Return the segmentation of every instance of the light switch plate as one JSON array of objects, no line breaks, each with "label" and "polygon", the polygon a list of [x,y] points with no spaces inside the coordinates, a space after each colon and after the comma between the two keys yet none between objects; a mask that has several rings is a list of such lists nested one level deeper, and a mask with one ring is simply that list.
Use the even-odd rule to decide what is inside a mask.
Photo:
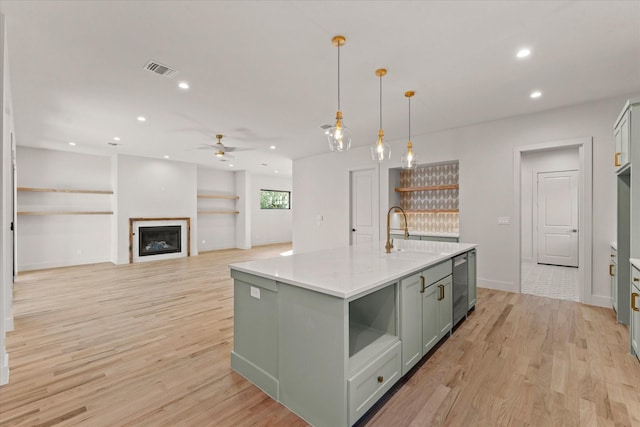
[{"label": "light switch plate", "polygon": [[256,287],[252,286],[251,285],[250,290],[251,297],[253,297],[257,299],[260,299],[260,289]]}]

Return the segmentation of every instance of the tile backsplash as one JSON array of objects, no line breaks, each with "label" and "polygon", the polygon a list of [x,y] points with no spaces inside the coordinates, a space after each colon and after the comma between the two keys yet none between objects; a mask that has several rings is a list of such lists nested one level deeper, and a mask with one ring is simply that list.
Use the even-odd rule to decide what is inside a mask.
[{"label": "tile backsplash", "polygon": [[[413,213],[408,215],[409,229],[417,231],[443,232],[452,233],[458,232],[459,228],[459,206],[459,189],[447,189],[445,190],[437,190],[401,192],[401,207],[408,210],[432,210],[445,211],[456,210],[455,213],[448,212],[426,213]],[[457,162],[419,167],[414,170],[400,170],[400,187],[426,187],[459,184],[459,163]]]}]

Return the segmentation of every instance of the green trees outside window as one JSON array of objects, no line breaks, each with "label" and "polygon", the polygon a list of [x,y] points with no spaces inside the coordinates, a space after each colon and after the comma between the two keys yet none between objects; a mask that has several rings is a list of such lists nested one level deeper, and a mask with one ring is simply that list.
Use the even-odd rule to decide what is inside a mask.
[{"label": "green trees outside window", "polygon": [[262,189],[260,196],[260,205],[261,209],[290,209],[290,196],[291,192],[289,191],[266,190]]}]

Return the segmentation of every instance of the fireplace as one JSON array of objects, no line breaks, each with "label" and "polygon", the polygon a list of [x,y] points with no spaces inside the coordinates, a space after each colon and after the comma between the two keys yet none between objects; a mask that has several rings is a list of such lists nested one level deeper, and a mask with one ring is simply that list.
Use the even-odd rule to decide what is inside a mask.
[{"label": "fireplace", "polygon": [[186,257],[190,255],[190,218],[130,218],[129,221],[130,228],[129,243],[130,241],[129,262],[141,262],[170,259],[175,258]]},{"label": "fireplace", "polygon": [[171,253],[177,253],[181,252],[181,226],[177,225],[175,226],[147,226],[138,228],[139,243],[138,247],[139,257]]}]

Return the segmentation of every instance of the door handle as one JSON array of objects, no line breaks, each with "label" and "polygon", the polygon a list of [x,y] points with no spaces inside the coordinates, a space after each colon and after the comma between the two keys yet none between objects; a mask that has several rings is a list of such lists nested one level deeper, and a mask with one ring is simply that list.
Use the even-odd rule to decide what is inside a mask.
[{"label": "door handle", "polygon": [[631,307],[633,311],[640,311],[636,304],[636,299],[639,295],[640,294],[633,292],[635,293],[632,293],[631,303]]},{"label": "door handle", "polygon": [[614,162],[616,167],[622,166],[619,160],[621,155],[620,151],[615,153]]},{"label": "door handle", "polygon": [[614,265],[610,264],[609,268],[609,272],[610,276],[614,277],[612,276],[614,276],[613,269]]},{"label": "door handle", "polygon": [[439,289],[439,294],[438,301],[443,300],[444,298],[444,285],[438,285]]},{"label": "door handle", "polygon": [[352,232],[356,232],[356,229],[354,228],[352,228]]},{"label": "door handle", "polygon": [[575,233],[579,231],[576,229],[570,229],[566,231],[568,232]]},{"label": "door handle", "polygon": [[420,277],[421,281],[421,288],[420,293],[424,293],[426,288],[425,285],[425,280],[424,276],[422,276]]}]

